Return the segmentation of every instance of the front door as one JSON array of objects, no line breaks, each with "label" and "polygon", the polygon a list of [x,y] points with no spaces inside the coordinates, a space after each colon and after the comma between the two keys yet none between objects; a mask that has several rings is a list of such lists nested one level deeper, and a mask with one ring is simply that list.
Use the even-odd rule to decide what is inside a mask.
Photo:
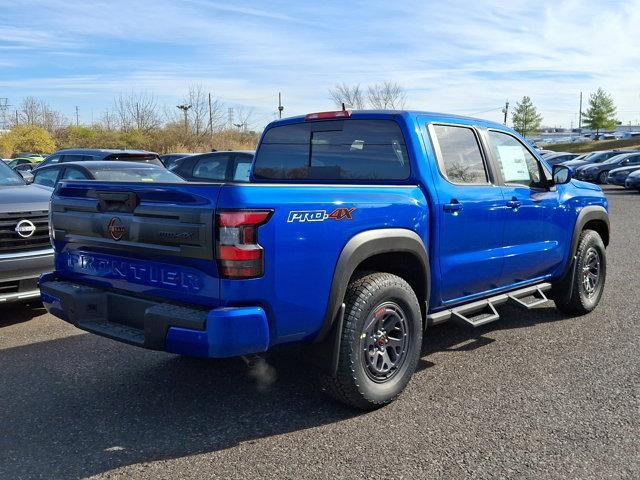
[{"label": "front door", "polygon": [[462,301],[472,296],[497,288],[503,266],[502,245],[504,220],[502,209],[505,203],[500,186],[492,185],[492,175],[480,144],[478,131],[471,126],[462,124],[434,124],[429,125],[428,129],[437,160],[437,165],[432,163],[432,171],[437,194],[436,221],[434,232],[437,251],[436,256],[440,269],[440,299],[444,304]]},{"label": "front door", "polygon": [[504,266],[500,281],[501,287],[524,282],[550,274],[563,260],[562,244],[566,231],[565,218],[560,209],[558,192],[551,185],[548,174],[542,164],[520,140],[510,133],[496,130],[488,130],[487,135],[491,153],[497,166],[498,174],[502,177],[501,186],[505,202],[501,209],[504,215]]}]

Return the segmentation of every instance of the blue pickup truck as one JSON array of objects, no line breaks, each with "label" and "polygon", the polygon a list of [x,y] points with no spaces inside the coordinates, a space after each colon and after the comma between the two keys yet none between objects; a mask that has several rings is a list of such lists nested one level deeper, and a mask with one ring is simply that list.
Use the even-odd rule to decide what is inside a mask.
[{"label": "blue pickup truck", "polygon": [[324,382],[328,391],[345,403],[365,410],[393,401],[407,385],[419,359],[423,338],[431,326],[452,319],[475,327],[499,319],[498,306],[506,302],[528,309],[552,299],[561,311],[577,316],[595,309],[602,295],[606,272],[605,248],[609,241],[608,203],[599,186],[571,179],[571,168],[557,164],[552,170],[518,134],[504,126],[482,120],[426,112],[344,111],[318,113],[275,121],[266,128],[256,152],[250,183],[157,184],[62,181],[52,197],[51,228],[55,252],[55,272],[41,277],[42,300],[51,313],[84,330],[130,344],[183,355],[215,358],[256,354],[284,344],[308,343],[324,355]]}]

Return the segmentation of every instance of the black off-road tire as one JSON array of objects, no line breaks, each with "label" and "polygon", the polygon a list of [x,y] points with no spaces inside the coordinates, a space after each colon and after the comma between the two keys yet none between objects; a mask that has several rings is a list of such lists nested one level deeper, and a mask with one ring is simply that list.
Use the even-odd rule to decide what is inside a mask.
[{"label": "black off-road tire", "polygon": [[[415,293],[407,282],[396,275],[378,272],[366,274],[355,279],[348,285],[345,297],[345,313],[342,331],[335,333],[341,335],[341,339],[336,376],[325,375],[323,383],[328,393],[338,400],[348,405],[365,410],[372,410],[388,404],[396,399],[409,382],[419,360],[422,341],[422,322],[420,306]],[[372,345],[368,345],[379,333],[368,335],[365,326],[388,325],[394,322],[396,326],[405,323],[404,334],[388,332],[387,340],[378,338]],[[398,350],[403,356],[397,355],[398,366],[387,374],[381,374],[375,369],[381,359],[382,370],[387,364],[382,358],[389,358],[389,366],[392,362],[391,358]],[[402,346],[398,346],[398,338],[405,339]],[[379,355],[375,349],[380,348]]]},{"label": "black off-road tire", "polygon": [[[604,244],[599,234],[592,230],[584,230],[580,236],[575,258],[566,276],[561,280],[553,285],[552,294],[556,307],[564,313],[572,315],[583,315],[590,312],[598,305],[603,292],[606,278],[606,252]],[[585,279],[586,272],[593,272],[593,268],[588,268],[593,264],[594,252],[598,255],[598,282],[591,291]]]}]

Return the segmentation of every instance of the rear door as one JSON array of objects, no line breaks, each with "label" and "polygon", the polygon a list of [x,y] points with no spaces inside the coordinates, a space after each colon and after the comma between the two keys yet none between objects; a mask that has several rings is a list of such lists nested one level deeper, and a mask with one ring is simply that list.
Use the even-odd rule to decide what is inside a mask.
[{"label": "rear door", "polygon": [[501,187],[493,185],[490,164],[481,146],[479,132],[472,125],[431,123],[427,128],[434,148],[437,161],[433,175],[437,195],[436,216],[437,258],[440,264],[441,299],[444,303],[461,301],[468,297],[494,289],[498,286],[503,263],[501,251],[503,235],[504,218],[501,212],[504,202]]}]

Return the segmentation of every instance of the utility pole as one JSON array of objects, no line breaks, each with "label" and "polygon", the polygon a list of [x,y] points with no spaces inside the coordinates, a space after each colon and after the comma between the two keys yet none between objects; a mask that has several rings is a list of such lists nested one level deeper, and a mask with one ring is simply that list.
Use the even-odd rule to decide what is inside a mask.
[{"label": "utility pole", "polygon": [[79,125],[79,107],[77,106],[75,106],[76,124],[77,128]]},{"label": "utility pole", "polygon": [[19,114],[18,110],[15,110],[15,124],[16,126],[19,125],[20,121],[19,123]]},{"label": "utility pole", "polygon": [[508,113],[509,105],[509,101],[507,100],[505,104],[505,106],[502,110],[502,112],[504,115],[504,120],[503,122],[506,127],[507,123]]},{"label": "utility pole", "polygon": [[137,101],[135,105],[136,117],[136,127],[139,131],[141,127],[140,124],[140,115],[139,104]]},{"label": "utility pole", "polygon": [[278,107],[279,117],[281,120],[282,116],[282,113],[284,109],[281,99],[281,92],[279,92],[278,95]]},{"label": "utility pole", "polygon": [[193,106],[189,104],[181,104],[176,107],[183,111],[184,115],[184,120],[185,134],[189,133],[188,132],[188,110]]},{"label": "utility pole", "polygon": [[213,125],[212,108],[212,104],[211,95],[209,92],[208,97],[209,119],[209,129],[211,137],[213,137]]},{"label": "utility pole", "polygon": [[581,134],[582,132],[582,126],[581,128],[582,122],[582,92],[580,92],[579,111],[578,129],[578,133]]}]

